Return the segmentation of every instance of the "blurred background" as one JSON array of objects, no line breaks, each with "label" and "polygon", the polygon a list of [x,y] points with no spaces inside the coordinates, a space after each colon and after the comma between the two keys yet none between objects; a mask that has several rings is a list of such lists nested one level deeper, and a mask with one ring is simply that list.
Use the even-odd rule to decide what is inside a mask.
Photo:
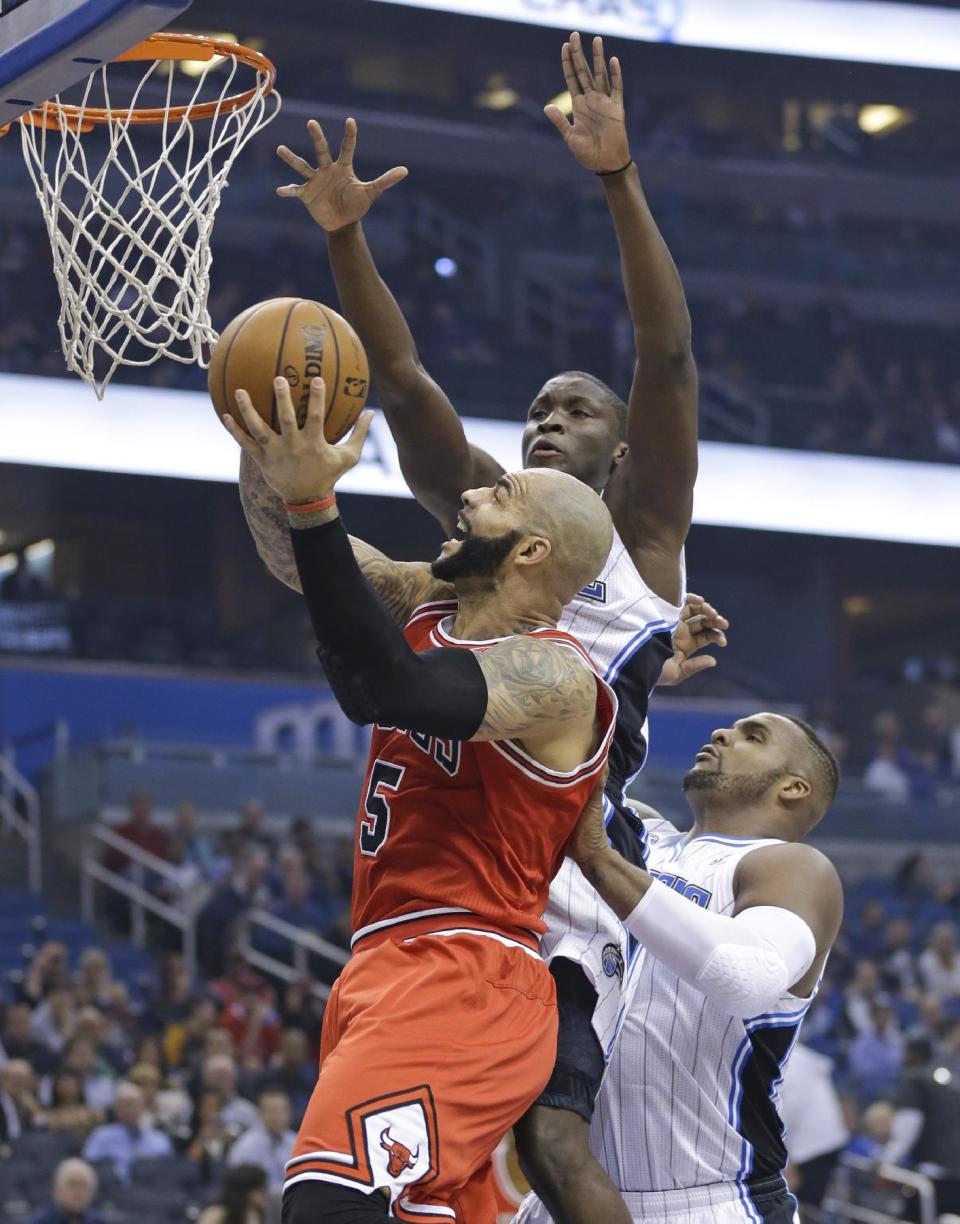
[{"label": "blurred background", "polygon": [[[701,379],[702,482],[712,499],[687,541],[688,580],[732,621],[718,668],[653,700],[650,762],[634,793],[682,822],[681,772],[712,729],[759,708],[802,712],[828,740],[845,770],[838,803],[815,837],[842,870],[848,919],[803,1036],[807,1073],[785,1084],[803,1220],[934,1220],[960,1184],[960,631],[960,296],[960,139],[955,72],[832,56],[828,15],[821,58],[702,48],[666,42],[683,5],[608,5],[652,41],[608,37],[623,66],[632,147],[652,208],[685,282]],[[0,1062],[0,1145],[20,1158],[0,1163],[2,1218],[25,1219],[49,1197],[58,1160],[85,1151],[99,1178],[93,1210],[112,1220],[182,1220],[221,1200],[228,1167],[227,1197],[271,1218],[285,1141],[309,1094],[325,997],[347,947],[353,813],[367,744],[323,690],[301,601],[259,564],[231,480],[146,475],[108,460],[111,419],[130,429],[133,386],[150,386],[152,413],[135,437],[145,456],[157,446],[165,410],[207,415],[204,371],[168,362],[118,376],[105,401],[105,433],[53,466],[42,452],[58,445],[52,420],[93,393],[64,375],[50,245],[14,133],[0,142],[0,410],[8,443],[15,425],[37,441],[31,456],[0,445]],[[364,223],[375,257],[408,316],[425,364],[464,414],[487,426],[520,420],[544,379],[568,367],[590,370],[626,395],[633,352],[611,225],[599,186],[570,160],[541,111],[563,88],[558,56],[564,30],[373,0],[286,0],[281,17],[251,0],[198,0],[178,28],[229,35],[265,51],[278,65],[284,111],[236,162],[215,228],[211,310],[218,329],[254,301],[292,294],[337,304],[322,236],[302,210],[272,194],[289,176],[273,153],[280,140],[306,152],[305,120],[320,117],[334,147],[348,113],[359,120],[358,172],[368,179],[401,162],[411,176],[377,204]],[[435,524],[408,499],[379,495],[376,470],[366,492],[341,499],[351,530],[398,558],[433,557],[441,539]],[[759,493],[741,527],[723,526],[729,462],[759,479],[787,451],[797,480],[788,531]],[[134,1114],[153,1144],[122,1156],[89,1136]],[[516,2],[516,16],[589,26],[593,4]],[[223,435],[218,463],[232,472],[232,442]],[[858,456],[866,466],[831,466],[823,456]],[[911,1135],[904,1116],[920,1109],[926,1129]]]}]

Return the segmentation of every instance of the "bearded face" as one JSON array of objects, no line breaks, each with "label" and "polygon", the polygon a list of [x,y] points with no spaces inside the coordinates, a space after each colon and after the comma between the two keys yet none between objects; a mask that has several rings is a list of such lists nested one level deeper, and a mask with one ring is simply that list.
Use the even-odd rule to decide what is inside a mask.
[{"label": "bearded face", "polygon": [[493,578],[522,536],[520,530],[513,530],[496,537],[482,537],[467,533],[459,547],[447,555],[438,558],[431,564],[431,572],[438,580],[453,583],[466,579]]},{"label": "bearded face", "polygon": [[694,768],[686,772],[683,778],[683,789],[685,794],[697,791],[711,793],[718,796],[724,796],[744,804],[752,803],[762,798],[775,783],[785,776],[785,770],[777,769],[749,774],[729,774],[717,771],[710,771]]}]

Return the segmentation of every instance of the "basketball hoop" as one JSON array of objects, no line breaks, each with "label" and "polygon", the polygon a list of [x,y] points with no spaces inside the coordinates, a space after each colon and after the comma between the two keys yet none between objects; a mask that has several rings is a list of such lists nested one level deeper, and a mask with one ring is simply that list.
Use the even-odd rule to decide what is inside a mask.
[{"label": "basketball hoop", "polygon": [[[233,162],[248,141],[274,119],[280,108],[273,63],[255,50],[215,39],[189,35],[155,34],[91,75],[76,106],[53,99],[20,117],[23,152],[46,222],[61,301],[59,327],[66,366],[91,385],[100,399],[119,365],[146,367],[165,356],[180,362],[207,365],[206,347],[217,341],[207,308],[212,258],[210,242],[216,212]],[[173,61],[193,61],[202,65],[189,102],[173,105]],[[138,84],[122,83],[129,99],[116,106],[116,63],[150,62]],[[149,86],[160,82],[163,64],[169,66],[163,106],[139,106]],[[133,135],[141,125],[154,125],[159,135],[159,149],[138,149]],[[256,72],[253,87],[234,93],[244,67]],[[222,64],[225,76],[214,98],[215,72]]]}]

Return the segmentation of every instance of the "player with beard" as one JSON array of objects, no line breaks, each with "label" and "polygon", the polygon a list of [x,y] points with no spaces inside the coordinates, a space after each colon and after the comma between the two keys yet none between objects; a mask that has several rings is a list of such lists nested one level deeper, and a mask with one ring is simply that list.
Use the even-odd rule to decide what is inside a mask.
[{"label": "player with beard", "polygon": [[[787,1158],[775,1094],[842,919],[842,892],[836,870],[820,852],[801,843],[829,809],[838,783],[837,762],[811,727],[797,718],[762,712],[714,733],[684,777],[684,794],[695,819],[691,832],[681,832],[650,809],[644,810],[649,846],[646,871],[626,862],[607,843],[598,798],[586,808],[568,852],[644,947],[636,994],[602,1090],[591,1132],[591,1146],[621,1192],[636,1224],[794,1224],[797,1207],[782,1178]],[[531,1195],[516,1218],[524,1224],[542,1224],[551,1217]]]},{"label": "player with beard", "polygon": [[[682,547],[690,524],[697,465],[697,383],[689,317],[679,276],[648,207],[628,144],[619,61],[606,62],[601,39],[594,40],[592,70],[577,33],[563,47],[562,68],[573,106],[572,123],[553,105],[545,110],[576,162],[602,186],[619,246],[624,287],[635,336],[637,362],[627,404],[604,382],[584,371],[566,371],[546,381],[529,406],[521,447],[524,467],[567,472],[602,494],[616,526],[613,546],[603,566],[565,608],[560,623],[586,647],[619,697],[619,714],[608,779],[606,811],[610,836],[625,856],[642,863],[642,832],[623,802],[627,786],[643,765],[647,749],[646,718],[649,693],[657,681],[683,601]],[[343,312],[357,330],[369,357],[380,404],[397,444],[402,471],[413,493],[449,533],[454,528],[463,488],[492,486],[503,471],[490,455],[469,444],[450,400],[424,369],[403,314],[378,272],[361,230],[361,219],[378,196],[407,176],[400,166],[365,184],[352,170],[357,124],[348,118],[338,160],[334,162],[319,124],[310,124],[316,166],[282,146],[280,156],[305,182],[280,189],[281,195],[300,199],[327,234],[329,254]],[[624,1224],[630,1217],[587,1147],[588,1121],[631,989],[631,960],[622,927],[569,860],[551,889],[544,946],[556,977],[562,1023],[555,1072],[540,1102],[516,1133],[524,1170],[564,1224]],[[260,548],[265,561],[282,574],[268,548]],[[250,508],[255,498],[244,496],[251,525],[259,537]],[[689,673],[710,664],[702,659],[686,666]]]},{"label": "player with beard", "polygon": [[236,400],[248,433],[228,415],[224,423],[285,506],[298,574],[331,688],[350,719],[374,727],[358,819],[352,903],[353,956],[336,983],[325,1014],[319,1077],[287,1168],[283,1206],[284,1224],[366,1224],[389,1219],[494,1224],[497,1210],[490,1159],[499,1140],[541,1093],[551,1070],[558,1031],[554,980],[538,952],[548,888],[564,857],[564,848],[605,766],[616,718],[616,698],[576,639],[555,627],[564,606],[602,564],[614,533],[609,513],[597,494],[565,473],[535,470],[503,475],[492,487],[464,492],[460,517],[462,539],[448,539],[434,564],[395,565],[382,556],[359,563],[337,512],[334,486],[357,463],[372,413],[366,413],[344,446],[332,446],[323,438],[324,388],[314,379],[304,425],[298,429],[289,383],[276,379],[277,433],[262,420],[243,391]]}]

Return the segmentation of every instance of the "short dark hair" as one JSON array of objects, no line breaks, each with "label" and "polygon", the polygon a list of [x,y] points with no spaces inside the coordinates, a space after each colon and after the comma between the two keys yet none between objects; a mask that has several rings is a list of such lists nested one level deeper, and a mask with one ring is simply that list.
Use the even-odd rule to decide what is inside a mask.
[{"label": "short dark hair", "polygon": [[797,717],[787,715],[788,720],[800,729],[805,737],[813,766],[815,783],[824,793],[823,811],[827,811],[832,804],[838,788],[840,777],[840,769],[836,757],[811,725]]},{"label": "short dark hair", "polygon": [[580,370],[570,370],[564,372],[563,376],[580,378],[590,383],[600,391],[602,401],[613,410],[617,423],[619,440],[624,440],[626,436],[626,431],[628,411],[626,403],[610,386],[594,375]]}]

